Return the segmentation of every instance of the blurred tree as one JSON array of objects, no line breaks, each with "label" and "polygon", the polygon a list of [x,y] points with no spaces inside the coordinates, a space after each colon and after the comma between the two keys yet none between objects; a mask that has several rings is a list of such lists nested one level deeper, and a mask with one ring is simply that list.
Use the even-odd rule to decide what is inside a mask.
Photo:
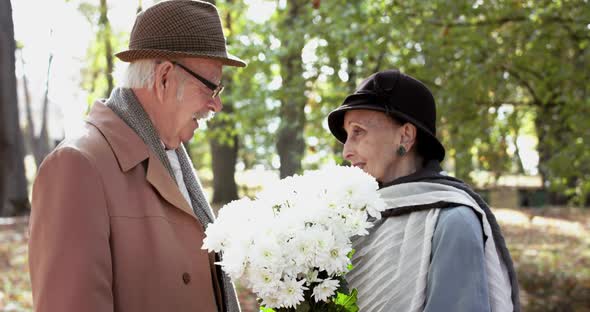
[{"label": "blurred tree", "polygon": [[[239,197],[235,174],[238,163],[245,169],[251,168],[252,164],[266,164],[271,163],[268,159],[272,153],[268,151],[272,144],[271,135],[265,131],[266,124],[269,112],[265,104],[269,97],[269,91],[265,89],[264,80],[271,79],[269,64],[261,61],[259,57],[265,48],[263,40],[265,30],[256,23],[252,23],[242,14],[248,7],[241,1],[226,1],[215,1],[223,21],[229,52],[245,60],[249,64],[247,68],[224,67],[223,82],[226,88],[221,97],[223,108],[213,119],[208,122],[206,131],[196,132],[195,136],[190,145],[193,163],[198,168],[205,184],[209,178],[208,167],[212,169],[213,202],[217,204],[223,204]],[[201,143],[206,140],[210,141],[207,147]],[[251,41],[243,42],[246,38],[251,38]],[[246,32],[249,36],[241,35]]]},{"label": "blurred tree", "polygon": [[[523,172],[522,160],[518,159],[516,165],[511,158],[520,158],[519,134],[532,134],[538,136],[539,169],[549,190],[555,190],[580,204],[589,196],[590,152],[586,147],[590,138],[588,128],[579,126],[589,122],[588,74],[583,69],[589,67],[589,38],[587,25],[590,18],[590,8],[584,0],[571,1],[533,1],[525,2],[489,1],[454,1],[405,2],[377,1],[349,7],[357,12],[348,14],[336,4],[332,6],[322,3],[322,9],[327,6],[326,21],[335,15],[346,21],[349,27],[325,28],[328,34],[343,35],[337,42],[350,42],[350,38],[361,38],[361,36],[346,36],[354,29],[356,20],[367,31],[361,44],[349,44],[364,68],[371,68],[371,60],[384,68],[394,67],[413,75],[427,84],[435,94],[439,112],[439,133],[448,149],[448,164],[453,164],[455,175],[468,180],[475,169],[487,170],[499,174]],[[342,51],[329,40],[328,51]],[[533,132],[529,132],[532,120]]]},{"label": "blurred tree", "polygon": [[111,26],[108,16],[109,7],[106,0],[101,0],[98,5],[93,1],[81,0],[78,5],[78,9],[82,15],[86,18],[89,24],[93,27],[96,34],[96,39],[92,41],[88,49],[87,54],[88,66],[82,69],[82,85],[83,89],[88,90],[88,101],[90,106],[97,98],[107,98],[110,94],[114,86],[113,72],[114,66],[113,52],[120,50],[124,43],[127,43],[128,36],[120,32],[113,32]]},{"label": "blurred tree", "polygon": [[10,216],[28,213],[30,206],[27,189],[27,184],[23,159],[24,155],[24,147],[23,138],[19,123],[16,80],[15,71],[15,58],[16,46],[13,26],[11,1],[1,1],[0,6],[0,48],[0,166],[0,172],[0,216]]},{"label": "blurred tree", "polygon": [[[224,82],[228,86],[223,95],[224,111],[208,124],[208,132],[195,134],[197,138],[209,139],[209,146],[192,146],[193,161],[203,168],[213,167],[214,189],[228,188],[226,200],[234,197],[235,168],[246,169],[259,164],[278,170],[282,177],[334,161],[341,163],[341,147],[327,130],[326,117],[362,79],[379,70],[397,68],[423,81],[433,92],[437,101],[439,135],[447,148],[445,167],[461,179],[470,180],[478,169],[491,172],[494,177],[515,173],[532,173],[521,158],[521,135],[538,137],[539,168],[547,187],[581,204],[590,193],[590,151],[585,147],[590,138],[586,125],[590,121],[587,73],[589,55],[587,22],[590,18],[590,8],[584,0],[557,1],[539,0],[526,2],[492,1],[396,1],[386,0],[349,2],[344,0],[318,1],[289,0],[264,2],[275,9],[269,18],[261,21],[247,14],[249,4],[242,1],[217,0],[224,22],[230,51],[246,60],[250,66],[244,69],[224,68]],[[101,58],[89,67],[87,81],[91,90],[107,90],[107,79],[98,79],[107,63]],[[89,55],[104,55],[104,43],[95,43]],[[87,5],[89,16],[97,16],[98,8]],[[212,157],[202,153],[211,150]],[[113,36],[113,43],[122,41]]]},{"label": "blurred tree", "polygon": [[[478,2],[460,1],[449,4],[443,1],[434,1],[406,10],[404,14],[421,24],[408,36],[421,43],[410,54],[410,63],[417,58],[420,75],[438,86],[438,97],[445,127],[457,128],[457,138],[463,141],[477,137],[479,157],[467,157],[466,162],[473,161],[479,163],[478,167],[497,172],[510,172],[510,159],[506,154],[506,139],[514,127],[499,126],[515,114],[534,113],[536,134],[538,138],[539,167],[545,186],[578,201],[589,193],[588,176],[590,172],[588,148],[582,148],[590,139],[589,132],[578,125],[589,123],[588,76],[582,68],[588,68],[590,60],[588,46],[590,39],[586,25],[590,17],[590,8],[585,1]],[[504,108],[507,114],[497,114]],[[457,146],[451,143],[451,150]],[[486,157],[481,157],[484,149]]]},{"label": "blurred tree", "polygon": [[6,30],[1,33],[0,41],[2,44],[0,50],[0,65],[2,76],[0,87],[0,118],[2,118],[2,122],[0,125],[0,216],[3,215],[4,207],[4,203],[6,199],[6,191],[5,167],[3,164],[9,159],[9,155],[10,142],[8,136],[7,124],[4,121],[6,115],[7,117],[8,109],[4,107],[12,102],[17,100],[16,85],[13,92],[12,87],[9,83],[11,78],[16,83],[16,79],[11,76],[5,79],[4,75],[15,75],[10,70],[6,70],[6,68],[10,69],[10,47],[11,41],[14,42],[14,33],[12,19],[12,9],[10,1],[3,1],[0,5],[0,21],[2,28]]},{"label": "blurred tree", "polygon": [[47,129],[48,117],[50,76],[53,54],[51,51],[48,59],[47,76],[45,83],[45,89],[43,98],[41,118],[41,129],[39,135],[36,135],[34,118],[33,116],[31,98],[25,66],[24,56],[22,52],[22,47],[17,47],[17,50],[21,51],[20,56],[23,76],[22,78],[24,98],[25,98],[26,118],[27,122],[26,126],[23,130],[26,140],[28,148],[33,156],[37,167],[38,168],[43,160],[50,152],[50,143]]},{"label": "blurred tree", "polygon": [[[308,114],[309,133],[326,132],[320,125],[327,112],[341,102],[348,91],[343,92],[343,84],[356,85],[355,80],[385,68],[397,68],[421,80],[431,88],[437,101],[439,113],[439,134],[447,147],[447,162],[458,177],[470,180],[473,170],[486,170],[497,176],[522,170],[511,158],[518,149],[518,133],[529,126],[530,120],[515,122],[523,116],[536,115],[536,134],[539,138],[540,168],[547,185],[563,194],[571,194],[580,199],[589,195],[588,169],[589,151],[584,147],[590,138],[587,130],[579,125],[588,123],[588,114],[573,113],[588,111],[588,76],[582,68],[588,68],[589,55],[587,22],[590,18],[590,7],[583,1],[545,1],[517,2],[495,1],[482,2],[462,1],[397,2],[382,0],[347,5],[344,1],[321,2],[319,16],[314,17],[314,23],[320,26],[314,34],[328,42],[316,50],[318,60],[314,65],[319,81],[324,74],[329,82],[317,84],[321,100]],[[323,141],[319,146],[330,146],[329,141]],[[322,62],[325,55],[330,62]]]},{"label": "blurred tree", "polygon": [[[209,141],[211,156],[211,164],[213,175],[213,194],[212,201],[213,203],[222,205],[238,198],[238,190],[235,178],[235,170],[238,154],[239,147],[237,134],[233,129],[236,123],[233,115],[234,109],[234,103],[230,100],[224,100],[222,97],[223,109],[223,113],[219,113],[216,118],[208,122],[207,127],[213,134],[209,136]],[[233,17],[231,12],[227,11],[221,14],[222,20],[225,24],[226,40],[228,45],[231,44],[233,32]],[[226,5],[231,6],[233,1],[228,0]],[[211,0],[209,2],[215,5],[217,1]],[[231,85],[226,86],[231,88]]]},{"label": "blurred tree", "polygon": [[112,33],[110,24],[107,13],[108,13],[107,0],[100,0],[100,6],[99,31],[98,36],[103,41],[105,53],[104,54],[106,66],[105,70],[107,70],[105,74],[107,82],[107,89],[105,93],[105,98],[109,96],[113,88],[113,79],[112,75],[114,67],[113,66],[113,51],[111,41]]},{"label": "blurred tree", "polygon": [[283,178],[301,172],[305,148],[304,129],[306,120],[305,111],[307,100],[305,94],[306,86],[303,74],[302,53],[306,40],[309,36],[308,30],[311,23],[310,12],[312,8],[308,1],[298,0],[287,0],[284,8],[279,7],[277,16],[279,29],[282,29],[276,34],[281,43],[279,52],[278,61],[282,86],[277,92],[277,97],[281,103],[279,112],[280,122],[276,144],[277,151],[280,158],[280,177]]}]

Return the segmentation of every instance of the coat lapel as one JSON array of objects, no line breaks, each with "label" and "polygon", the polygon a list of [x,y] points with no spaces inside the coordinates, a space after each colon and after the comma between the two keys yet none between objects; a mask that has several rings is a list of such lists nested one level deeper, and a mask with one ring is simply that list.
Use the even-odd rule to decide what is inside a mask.
[{"label": "coat lapel", "polygon": [[167,170],[156,155],[150,151],[150,157],[148,161],[147,176],[147,180],[167,202],[180,209],[191,216],[196,219],[196,217],[185,198],[183,196],[177,184],[175,183]]},{"label": "coat lapel", "polygon": [[133,130],[118,116],[101,102],[96,102],[93,106],[87,118],[87,122],[95,126],[103,135],[109,143],[122,171],[126,172],[139,165],[147,158],[148,160],[146,179],[155,189],[160,194],[163,199],[175,207],[188,214],[198,221],[194,213],[180,191],[170,174],[159,159]]}]

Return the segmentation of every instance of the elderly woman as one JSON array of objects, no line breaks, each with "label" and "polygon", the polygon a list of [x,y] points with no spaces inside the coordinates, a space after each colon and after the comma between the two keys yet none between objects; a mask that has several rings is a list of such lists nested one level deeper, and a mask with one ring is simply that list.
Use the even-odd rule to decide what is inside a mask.
[{"label": "elderly woman", "polygon": [[347,277],[350,287],[359,289],[358,304],[362,312],[385,311],[519,311],[518,287],[512,261],[493,213],[482,199],[460,180],[445,175],[439,166],[445,155],[445,149],[436,137],[436,114],[434,98],[426,86],[419,81],[396,70],[389,70],[374,74],[362,82],[355,93],[347,97],[342,105],[328,115],[329,128],[335,137],[344,144],[343,157],[353,165],[359,167],[376,178],[381,187],[380,191],[389,208],[371,230],[370,235],[356,239],[353,247],[356,251],[352,260],[355,268]]}]

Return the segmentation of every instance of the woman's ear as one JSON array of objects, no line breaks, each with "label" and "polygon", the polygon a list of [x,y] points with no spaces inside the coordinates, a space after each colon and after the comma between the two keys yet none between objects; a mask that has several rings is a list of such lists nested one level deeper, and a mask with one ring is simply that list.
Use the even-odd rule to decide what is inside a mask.
[{"label": "woman's ear", "polygon": [[417,127],[412,124],[408,122],[405,123],[405,124],[401,126],[399,130],[401,138],[400,145],[404,146],[405,150],[409,152],[410,151],[411,151],[416,142],[417,132]]}]

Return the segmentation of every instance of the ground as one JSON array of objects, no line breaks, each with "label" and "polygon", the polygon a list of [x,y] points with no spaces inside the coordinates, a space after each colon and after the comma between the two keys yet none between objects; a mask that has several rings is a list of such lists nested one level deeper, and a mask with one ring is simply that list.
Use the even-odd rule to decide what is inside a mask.
[{"label": "ground", "polygon": [[[521,300],[523,304],[523,311],[590,311],[590,209],[548,208],[544,209],[523,210],[495,209],[494,211],[503,231],[515,263],[521,287]],[[27,217],[0,219],[0,311],[32,311],[32,298],[28,274],[27,257]],[[255,298],[245,289],[238,287],[240,299],[244,312],[258,311]]]}]

